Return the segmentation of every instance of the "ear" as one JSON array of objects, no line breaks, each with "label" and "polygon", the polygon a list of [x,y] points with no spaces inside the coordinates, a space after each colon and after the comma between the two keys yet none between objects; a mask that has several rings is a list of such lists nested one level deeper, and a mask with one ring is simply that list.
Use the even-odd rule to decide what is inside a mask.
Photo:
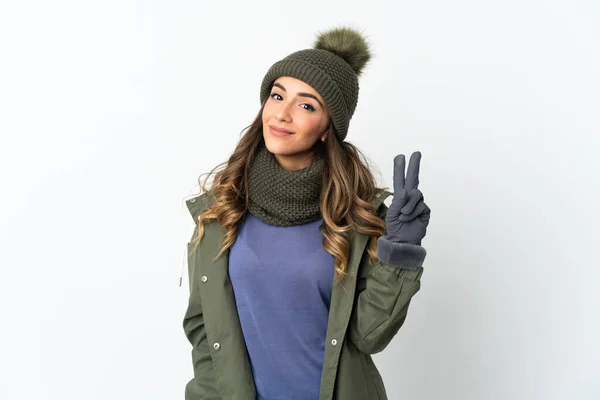
[{"label": "ear", "polygon": [[329,132],[327,132],[321,137],[321,141],[324,142],[326,141],[327,133]]}]

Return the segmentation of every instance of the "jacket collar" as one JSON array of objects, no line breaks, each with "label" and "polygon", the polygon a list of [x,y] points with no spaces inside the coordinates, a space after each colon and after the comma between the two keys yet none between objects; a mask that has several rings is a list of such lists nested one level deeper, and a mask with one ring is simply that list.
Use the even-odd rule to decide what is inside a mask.
[{"label": "jacket collar", "polygon": [[[195,222],[197,223],[197,219],[198,217],[204,209],[213,204],[214,201],[211,195],[211,192],[206,192],[198,196],[187,200],[186,201],[186,205]],[[385,189],[379,189],[371,200],[370,203],[377,209],[389,195],[393,194]]]}]

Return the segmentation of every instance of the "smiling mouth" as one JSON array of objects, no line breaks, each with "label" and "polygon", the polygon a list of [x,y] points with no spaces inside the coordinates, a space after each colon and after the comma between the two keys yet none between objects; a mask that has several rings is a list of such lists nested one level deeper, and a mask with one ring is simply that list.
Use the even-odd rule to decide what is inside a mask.
[{"label": "smiling mouth", "polygon": [[277,127],[270,125],[269,126],[269,127],[271,130],[276,132],[279,133],[293,134],[294,133],[290,131],[282,128]]}]

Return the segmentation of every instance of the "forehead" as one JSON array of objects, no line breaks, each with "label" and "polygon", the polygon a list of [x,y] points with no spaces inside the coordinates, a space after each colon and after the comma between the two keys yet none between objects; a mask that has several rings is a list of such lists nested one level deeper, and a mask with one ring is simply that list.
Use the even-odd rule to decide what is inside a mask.
[{"label": "forehead", "polygon": [[299,79],[287,76],[283,76],[276,79],[272,84],[278,83],[285,87],[286,91],[291,92],[300,92],[309,93],[321,98],[317,91],[311,86],[305,82]]}]

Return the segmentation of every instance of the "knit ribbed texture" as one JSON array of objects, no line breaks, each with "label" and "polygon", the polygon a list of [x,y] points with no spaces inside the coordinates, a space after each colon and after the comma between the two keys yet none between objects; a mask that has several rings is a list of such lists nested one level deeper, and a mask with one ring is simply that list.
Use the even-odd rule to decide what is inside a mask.
[{"label": "knit ribbed texture", "polygon": [[249,212],[267,224],[279,226],[291,226],[311,222],[321,218],[320,203],[320,197],[325,161],[324,157],[316,153],[311,165],[305,168],[293,171],[289,171],[280,166],[275,157],[266,147],[262,140],[249,171]]},{"label": "knit ribbed texture", "polygon": [[274,81],[281,76],[289,76],[303,81],[308,84],[320,94],[324,101],[331,117],[340,141],[344,140],[347,134],[350,120],[356,108],[359,90],[358,78],[355,71],[344,59],[329,51],[318,49],[305,49],[293,53],[272,65],[263,79],[261,86],[260,101],[264,102],[270,93]]}]

